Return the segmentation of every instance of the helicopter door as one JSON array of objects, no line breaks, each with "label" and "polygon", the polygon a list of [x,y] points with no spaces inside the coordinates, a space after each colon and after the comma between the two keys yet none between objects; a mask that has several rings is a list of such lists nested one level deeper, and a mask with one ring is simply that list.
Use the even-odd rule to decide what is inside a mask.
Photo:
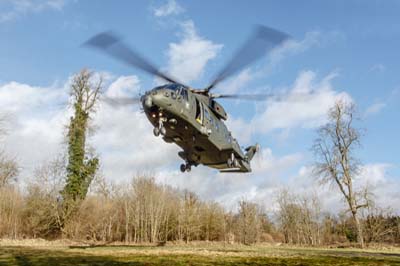
[{"label": "helicopter door", "polygon": [[197,122],[201,124],[203,124],[203,108],[202,103],[201,105],[197,98],[195,99],[196,103],[196,115],[195,117]]}]

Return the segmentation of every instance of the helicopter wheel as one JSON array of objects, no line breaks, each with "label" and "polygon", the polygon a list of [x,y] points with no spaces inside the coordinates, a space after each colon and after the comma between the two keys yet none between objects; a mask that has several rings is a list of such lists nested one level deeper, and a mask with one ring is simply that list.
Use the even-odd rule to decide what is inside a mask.
[{"label": "helicopter wheel", "polygon": [[161,135],[165,136],[166,134],[166,129],[163,125],[159,130],[161,134]]},{"label": "helicopter wheel", "polygon": [[180,166],[180,170],[183,174],[186,170],[186,165],[185,164],[181,164]]},{"label": "helicopter wheel", "polygon": [[232,169],[233,163],[231,159],[230,157],[227,161],[227,164],[230,169],[231,167]]},{"label": "helicopter wheel", "polygon": [[233,160],[233,164],[235,168],[240,168],[240,166],[239,162],[236,158]]},{"label": "helicopter wheel", "polygon": [[191,165],[189,164],[181,164],[180,166],[180,170],[182,173],[186,171],[186,172],[190,172],[191,170]]},{"label": "helicopter wheel", "polygon": [[157,138],[160,134],[160,129],[157,127],[156,126],[153,130],[153,133]]}]

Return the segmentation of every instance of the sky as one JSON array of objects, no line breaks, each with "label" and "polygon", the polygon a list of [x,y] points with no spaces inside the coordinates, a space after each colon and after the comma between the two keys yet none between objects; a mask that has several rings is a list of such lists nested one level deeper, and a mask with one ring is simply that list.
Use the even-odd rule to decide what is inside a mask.
[{"label": "sky", "polygon": [[[358,186],[369,186],[378,204],[400,212],[400,158],[397,153],[400,149],[399,133],[400,67],[400,3],[396,1],[260,1],[195,1],[171,0],[137,1],[39,0],[0,0],[0,111],[6,118],[7,136],[2,138],[3,149],[18,161],[21,168],[20,181],[29,180],[35,168],[52,160],[64,151],[66,127],[71,113],[69,102],[69,87],[72,77],[83,68],[88,68],[104,78],[104,94],[111,96],[136,96],[160,83],[155,78],[82,46],[85,41],[99,32],[112,30],[123,36],[125,41],[165,71],[196,88],[205,87],[212,78],[249,35],[254,25],[260,24],[275,28],[290,35],[290,40],[215,88],[217,93],[276,93],[281,98],[262,102],[233,101],[221,100],[229,115],[228,126],[243,147],[257,143],[261,144],[261,151],[252,162],[253,173],[249,174],[221,174],[202,165],[183,175],[179,170],[178,147],[153,136],[151,125],[137,106],[115,107],[100,103],[93,118],[89,144],[101,160],[101,174],[110,182],[126,182],[139,173],[153,174],[158,182],[197,192],[201,198],[218,202],[232,209],[240,198],[255,201],[273,210],[277,194],[284,187],[300,195],[320,195],[325,210],[341,210],[345,207],[335,187],[320,187],[310,172],[315,158],[310,150],[318,128],[326,122],[326,113],[336,100],[343,99],[356,103],[358,116],[355,126],[363,130],[362,144],[356,154],[363,166],[355,181]],[[300,92],[304,97],[297,97]]]}]

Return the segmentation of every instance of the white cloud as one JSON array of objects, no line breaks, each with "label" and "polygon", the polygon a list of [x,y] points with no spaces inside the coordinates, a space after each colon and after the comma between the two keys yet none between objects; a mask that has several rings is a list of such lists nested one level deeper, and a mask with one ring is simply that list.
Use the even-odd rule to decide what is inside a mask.
[{"label": "white cloud", "polygon": [[[15,82],[10,82],[0,86],[0,114],[7,114],[8,122],[6,126],[9,133],[5,138],[4,145],[7,152],[16,158],[23,169],[21,178],[23,179],[33,173],[34,168],[45,161],[55,158],[64,148],[66,128],[71,112],[68,105],[69,97],[69,86],[71,79],[70,77],[64,86],[52,87],[37,87]],[[175,145],[167,144],[161,139],[153,136],[152,127],[146,117],[140,110],[139,106],[123,106],[118,109],[101,102],[98,107],[91,123],[97,131],[89,139],[88,144],[95,148],[101,159],[103,172],[109,179],[124,180],[130,179],[137,172],[145,171],[149,169],[156,170],[170,167],[180,161],[177,153],[179,148]],[[125,76],[115,77],[105,72],[106,89],[105,94],[111,97],[118,97],[131,96],[137,93],[140,86],[140,80],[135,76]],[[95,73],[94,78],[98,78],[99,73]]]},{"label": "white cloud", "polygon": [[64,6],[67,0],[3,0],[0,4],[0,23],[13,20],[19,17],[19,16],[26,15],[30,13],[35,13],[40,12],[46,10],[61,10]]},{"label": "white cloud", "polygon": [[247,69],[242,70],[239,74],[235,76],[230,80],[224,83],[224,84],[218,87],[222,88],[217,91],[220,93],[228,93],[230,94],[241,93],[241,90],[245,90],[245,86],[254,79],[254,73],[251,72],[250,68],[245,68]]},{"label": "white cloud", "polygon": [[7,122],[6,126],[8,134],[5,138],[4,143],[4,147],[9,154],[17,159],[22,169],[22,176],[25,177],[40,163],[52,158],[58,154],[62,148],[63,135],[65,131],[64,126],[67,122],[69,113],[67,108],[68,94],[66,90],[62,87],[36,87],[15,82],[10,82],[0,86],[0,112],[7,115]]},{"label": "white cloud", "polygon": [[107,178],[115,180],[129,180],[135,173],[149,170],[158,171],[169,167],[180,160],[177,154],[179,150],[177,146],[165,143],[160,137],[156,138],[152,132],[152,127],[145,115],[139,110],[139,106],[115,108],[103,103],[96,114],[93,122],[96,126],[97,130],[93,137],[91,138],[90,143],[99,152],[102,165],[102,170]]},{"label": "white cloud", "polygon": [[290,55],[297,54],[305,51],[315,46],[319,46],[324,35],[317,31],[311,31],[307,32],[302,40],[289,39],[289,40],[285,42],[280,46],[271,51],[270,58],[273,65],[279,62],[284,58]]},{"label": "white cloud", "polygon": [[365,111],[365,116],[368,116],[373,115],[379,113],[382,109],[386,107],[386,103],[381,102],[377,102],[369,106]]},{"label": "white cloud", "polygon": [[[319,187],[313,178],[309,167],[300,167],[305,157],[302,153],[294,153],[278,156],[268,147],[263,148],[252,161],[253,172],[249,174],[223,174],[203,166],[193,168],[192,172],[182,174],[178,169],[178,164],[181,160],[177,154],[179,148],[173,144],[167,144],[160,138],[153,137],[151,124],[137,106],[125,106],[117,109],[101,103],[92,122],[97,128],[97,132],[89,138],[89,144],[94,147],[100,158],[104,175],[111,180],[128,180],[137,172],[149,172],[155,174],[157,181],[181,188],[186,188],[199,194],[203,199],[216,201],[231,209],[235,208],[238,200],[245,199],[256,201],[271,210],[276,209],[276,195],[279,190],[286,187],[297,193],[305,195],[316,193],[323,202],[323,210],[342,210],[345,206],[338,191],[329,187]],[[65,105],[68,100],[68,86],[36,87],[15,82],[10,82],[0,86],[0,112],[6,112],[11,115],[10,133],[5,141],[6,150],[17,158],[23,170],[23,177],[28,177],[36,166],[58,155],[64,146],[63,142],[70,111]],[[387,172],[391,166],[387,164],[372,164],[365,167],[356,181],[361,185],[368,184],[376,197],[378,204],[385,206],[389,205],[395,210],[399,210],[398,179],[390,178]],[[328,91],[335,97],[340,94],[330,87],[331,74],[316,83],[316,75],[308,71],[300,74],[289,93],[293,91],[307,93],[317,90]],[[112,77],[105,93],[110,95],[122,93],[136,93],[140,82],[135,76]],[[311,124],[301,116],[300,122],[291,122],[284,125],[293,127]],[[319,115],[310,115],[309,119],[319,121]],[[314,101],[308,103],[318,105]]]},{"label": "white cloud", "polygon": [[201,77],[208,61],[216,57],[217,53],[224,47],[220,44],[216,44],[198,35],[195,28],[193,21],[189,20],[182,23],[182,38],[179,43],[170,43],[167,53],[168,59],[168,66],[167,68],[172,75],[176,77],[181,81],[187,83],[197,79]]},{"label": "white cloud", "polygon": [[302,53],[311,49],[312,48],[323,46],[343,41],[346,37],[342,32],[336,31],[321,32],[319,31],[310,31],[305,33],[304,38],[300,40],[290,39],[270,52],[270,62],[267,68],[270,69],[274,67],[286,57],[291,56]]},{"label": "white cloud", "polygon": [[329,108],[339,99],[352,101],[351,96],[345,92],[339,92],[333,88],[332,81],[338,74],[334,72],[319,80],[315,72],[311,71],[303,71],[298,76],[296,80],[290,89],[275,98],[272,98],[265,103],[259,105],[254,117],[248,123],[245,127],[245,121],[237,118],[231,118],[232,131],[237,135],[239,139],[248,139],[255,134],[263,134],[268,133],[274,130],[288,130],[296,128],[312,128],[317,127],[326,121],[326,115]]},{"label": "white cloud", "polygon": [[122,97],[137,96],[134,94],[138,94],[140,89],[140,81],[138,77],[134,75],[130,76],[122,76],[118,77],[115,81],[113,81],[109,87],[106,92],[107,97]]},{"label": "white cloud", "polygon": [[172,15],[177,15],[182,13],[185,11],[183,7],[182,7],[174,0],[168,0],[165,4],[160,6],[161,7],[155,8],[153,10],[153,15],[156,17],[164,17]]}]

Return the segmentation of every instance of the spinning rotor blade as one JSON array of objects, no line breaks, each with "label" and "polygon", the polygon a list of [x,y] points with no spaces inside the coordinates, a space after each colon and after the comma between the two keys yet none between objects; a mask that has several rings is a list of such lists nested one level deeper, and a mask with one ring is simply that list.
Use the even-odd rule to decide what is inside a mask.
[{"label": "spinning rotor blade", "polygon": [[258,101],[264,101],[276,96],[277,95],[271,94],[231,94],[227,95],[221,94],[210,94],[210,97],[213,98],[233,99],[247,100]]},{"label": "spinning rotor blade", "polygon": [[96,48],[121,61],[131,66],[136,67],[150,74],[152,74],[165,80],[172,83],[181,83],[159,71],[154,65],[137,53],[124,44],[121,39],[111,32],[104,32],[96,35],[84,43],[84,45]]},{"label": "spinning rotor blade", "polygon": [[258,59],[264,55],[269,51],[281,44],[286,40],[289,39],[289,35],[285,33],[279,31],[262,25],[257,25],[253,33],[250,37],[225,66],[217,75],[215,79],[211,83],[204,91],[207,92],[217,85],[219,83],[238,71],[254,61]]},{"label": "spinning rotor blade", "polygon": [[120,97],[116,98],[108,97],[102,97],[101,100],[102,100],[106,103],[112,106],[124,106],[129,105],[140,104],[140,98],[131,97],[133,98],[127,97]]}]

